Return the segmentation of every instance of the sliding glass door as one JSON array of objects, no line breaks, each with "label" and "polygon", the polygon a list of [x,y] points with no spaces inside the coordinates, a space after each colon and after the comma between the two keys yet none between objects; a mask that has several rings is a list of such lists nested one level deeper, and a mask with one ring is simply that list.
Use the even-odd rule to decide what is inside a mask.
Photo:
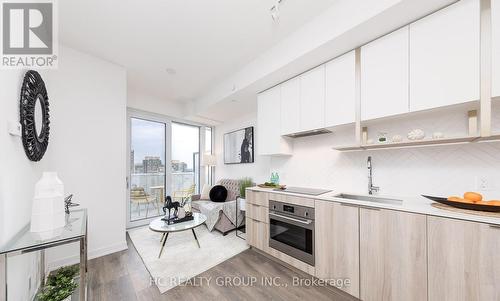
[{"label": "sliding glass door", "polygon": [[200,187],[200,127],[186,124],[173,122],[172,125],[172,151],[171,172],[172,180],[171,185],[173,196],[177,200],[182,201],[182,199],[187,197],[191,194],[199,193]]},{"label": "sliding glass door", "polygon": [[[147,113],[130,109],[128,113],[128,131],[127,188],[127,227],[129,228],[148,224],[153,219],[163,214],[163,208],[166,196],[171,196],[176,201],[183,201],[188,199],[194,194],[198,194],[201,186],[205,181],[205,177],[199,177],[205,174],[205,170],[200,168],[200,150],[205,150],[205,135],[212,135],[212,129],[207,131],[205,126],[176,122],[167,117],[151,113]],[[208,137],[211,143],[212,139]]]},{"label": "sliding glass door", "polygon": [[166,167],[168,167],[167,160],[166,144],[167,134],[167,123],[158,121],[135,117],[129,117],[130,134],[129,171],[130,172],[128,184],[129,188],[129,200],[127,208],[129,225],[140,224],[146,223],[152,218],[159,216],[162,212],[162,208],[166,191]]}]

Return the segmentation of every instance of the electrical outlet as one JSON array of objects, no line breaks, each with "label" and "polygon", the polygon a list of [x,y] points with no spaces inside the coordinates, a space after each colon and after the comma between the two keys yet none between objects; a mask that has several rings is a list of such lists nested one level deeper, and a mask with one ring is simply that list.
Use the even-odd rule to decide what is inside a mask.
[{"label": "electrical outlet", "polygon": [[485,176],[479,176],[477,177],[476,178],[476,189],[479,191],[489,191],[493,189],[494,187],[492,186],[494,182],[489,178]]}]

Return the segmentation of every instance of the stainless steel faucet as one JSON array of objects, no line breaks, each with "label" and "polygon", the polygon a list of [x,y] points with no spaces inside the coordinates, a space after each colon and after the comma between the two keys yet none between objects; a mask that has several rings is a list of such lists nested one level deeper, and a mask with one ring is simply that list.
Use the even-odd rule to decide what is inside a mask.
[{"label": "stainless steel faucet", "polygon": [[380,189],[380,187],[374,186],[373,183],[372,167],[371,156],[369,156],[367,160],[368,176],[368,192],[371,196],[374,192],[378,192]]}]

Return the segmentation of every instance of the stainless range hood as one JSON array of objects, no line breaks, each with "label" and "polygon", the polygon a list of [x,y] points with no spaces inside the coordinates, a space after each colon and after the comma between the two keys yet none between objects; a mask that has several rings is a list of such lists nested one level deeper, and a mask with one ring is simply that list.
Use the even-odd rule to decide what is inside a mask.
[{"label": "stainless range hood", "polygon": [[290,134],[284,136],[292,138],[297,138],[311,136],[319,135],[324,134],[331,133],[333,132],[327,129],[318,129],[316,130],[306,131],[298,133]]}]

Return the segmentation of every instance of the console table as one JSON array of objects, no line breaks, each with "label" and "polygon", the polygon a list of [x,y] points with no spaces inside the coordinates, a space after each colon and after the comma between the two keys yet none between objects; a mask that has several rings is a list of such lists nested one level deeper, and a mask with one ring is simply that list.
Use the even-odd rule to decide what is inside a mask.
[{"label": "console table", "polygon": [[24,228],[9,242],[0,248],[0,301],[6,301],[8,297],[8,280],[7,278],[8,258],[19,255],[39,251],[41,254],[40,267],[42,286],[45,279],[45,249],[76,242],[80,243],[80,266],[79,289],[79,300],[86,300],[86,290],[87,286],[86,282],[87,262],[87,209],[72,210],[69,215],[66,215],[66,223],[65,227],[59,230],[55,237],[44,239],[29,231],[30,227],[29,224]]}]

